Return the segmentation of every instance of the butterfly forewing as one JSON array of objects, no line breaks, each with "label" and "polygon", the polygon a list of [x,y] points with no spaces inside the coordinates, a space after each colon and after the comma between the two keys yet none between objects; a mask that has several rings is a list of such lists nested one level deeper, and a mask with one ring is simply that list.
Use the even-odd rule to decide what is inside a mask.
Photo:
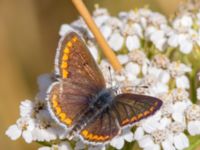
[{"label": "butterfly forewing", "polygon": [[68,34],[63,38],[61,40],[58,47],[55,62],[55,67],[56,73],[58,77],[58,82],[53,84],[49,89],[49,93],[48,100],[50,107],[50,109],[60,122],[68,126],[72,126],[76,120],[76,119],[80,117],[82,113],[86,110],[89,105],[89,102],[92,101],[94,96],[98,94],[99,91],[105,88],[105,82],[103,76],[98,67],[84,43],[81,39],[76,33],[73,32]]},{"label": "butterfly forewing", "polygon": [[60,41],[56,56],[55,65],[56,74],[59,75],[62,80],[69,78],[75,83],[79,83],[79,82],[92,86],[93,88],[97,88],[97,90],[100,90],[105,87],[105,82],[102,74],[93,58],[85,44],[77,34],[73,32],[72,32],[68,34]]},{"label": "butterfly forewing", "polygon": [[112,109],[114,113],[115,113],[120,125],[120,126],[124,126],[128,124],[132,124],[140,120],[152,115],[161,107],[162,103],[162,101],[154,97],[146,96],[142,95],[130,94],[120,94],[115,97],[113,107]]}]

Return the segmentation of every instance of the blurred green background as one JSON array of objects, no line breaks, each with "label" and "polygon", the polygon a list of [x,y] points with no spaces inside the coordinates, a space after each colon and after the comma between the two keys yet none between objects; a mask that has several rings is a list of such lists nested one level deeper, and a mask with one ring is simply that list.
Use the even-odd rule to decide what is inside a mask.
[{"label": "blurred green background", "polygon": [[[78,15],[70,0],[0,0],[0,103],[0,150],[15,150],[36,149],[39,145],[35,143],[33,144],[27,144],[21,139],[14,142],[4,135],[4,133],[8,126],[14,123],[19,115],[19,105],[21,100],[28,99],[33,99],[37,91],[37,84],[36,82],[37,76],[43,73],[51,72],[53,69],[54,56],[57,43],[59,38],[58,33],[60,25],[64,23],[69,23],[74,20],[77,19]],[[169,16],[174,13],[180,0],[102,0],[84,0],[90,11],[94,10],[94,4],[98,3],[102,7],[106,7],[112,15],[116,15],[119,11],[128,10],[149,5],[150,8],[165,14]]]}]

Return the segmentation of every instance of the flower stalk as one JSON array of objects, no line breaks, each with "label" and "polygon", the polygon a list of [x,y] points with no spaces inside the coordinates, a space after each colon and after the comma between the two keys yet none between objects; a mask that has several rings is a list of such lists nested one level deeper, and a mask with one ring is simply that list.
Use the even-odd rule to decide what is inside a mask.
[{"label": "flower stalk", "polygon": [[115,54],[109,46],[105,39],[98,28],[91,16],[87,8],[83,2],[82,0],[72,0],[73,3],[76,8],[85,21],[88,26],[95,37],[103,52],[103,53],[105,56],[109,61],[115,70],[116,71],[118,72],[122,70],[122,67],[120,63]]}]

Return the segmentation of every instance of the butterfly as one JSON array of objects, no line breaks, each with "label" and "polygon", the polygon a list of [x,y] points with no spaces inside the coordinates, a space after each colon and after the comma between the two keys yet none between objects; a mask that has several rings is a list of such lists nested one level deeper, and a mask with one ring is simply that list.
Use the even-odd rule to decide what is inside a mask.
[{"label": "butterfly", "polygon": [[82,39],[76,32],[70,32],[61,39],[58,46],[55,61],[55,73],[58,79],[49,87],[47,99],[49,108],[52,115],[57,121],[68,129],[70,129],[70,137],[78,136],[86,142],[98,144],[105,143],[111,140],[118,135],[119,135],[123,127],[130,126],[137,122],[154,114],[162,106],[162,101],[157,98],[143,95],[138,95],[130,93],[116,94],[115,88],[107,88],[103,75]]}]

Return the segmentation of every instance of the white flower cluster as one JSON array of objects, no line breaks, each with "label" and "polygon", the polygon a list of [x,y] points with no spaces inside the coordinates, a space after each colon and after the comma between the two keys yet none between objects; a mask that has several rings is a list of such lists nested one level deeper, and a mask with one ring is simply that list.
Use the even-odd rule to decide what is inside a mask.
[{"label": "white flower cluster", "polygon": [[[196,104],[192,104],[190,93],[190,81],[187,74],[191,72],[193,68],[178,61],[172,61],[163,52],[176,48],[185,54],[192,52],[193,47],[200,44],[200,12],[193,14],[186,14],[181,16],[177,16],[170,24],[163,15],[144,8],[136,11],[124,12],[119,13],[118,17],[110,16],[107,10],[98,8],[93,12],[93,18],[112,49],[115,51],[120,62],[124,68],[122,73],[116,74],[112,68],[108,70],[109,62],[103,58],[99,51],[94,37],[84,22],[81,18],[69,25],[65,24],[61,26],[60,37],[70,30],[73,30],[83,36],[88,47],[96,61],[100,62],[99,65],[107,82],[107,86],[118,85],[121,92],[130,92],[148,95],[160,98],[163,102],[163,106],[155,115],[137,123],[134,134],[130,128],[123,129],[122,134],[113,139],[110,143],[111,146],[119,149],[123,148],[125,141],[130,142],[137,141],[140,147],[146,150],[161,150],[159,149],[169,150],[184,149],[189,147],[188,135],[200,135],[200,106]],[[54,149],[67,150],[72,149],[69,143],[61,140],[65,138],[66,131],[55,122],[51,117],[46,107],[45,97],[48,86],[53,82],[53,78],[49,75],[44,75],[39,78],[40,93],[37,96],[37,101],[26,100],[21,103],[20,108],[20,117],[15,124],[9,127],[6,133],[11,139],[15,140],[21,136],[29,143],[33,141],[47,142],[51,144],[51,147],[46,146],[39,149],[42,150],[49,150]],[[109,145],[93,146],[88,145],[76,138],[75,150],[86,149],[104,149]],[[200,87],[197,91],[197,98],[200,99]],[[112,75],[112,83],[110,81]]]},{"label": "white flower cluster", "polygon": [[17,140],[21,135],[27,143],[30,143],[34,141],[42,142],[46,142],[55,141],[55,140],[64,138],[65,136],[66,131],[55,122],[50,115],[50,114],[47,109],[46,101],[44,100],[46,95],[46,91],[48,87],[52,82],[53,81],[51,77],[51,76],[46,74],[39,77],[39,87],[40,91],[37,96],[35,101],[27,100],[21,102],[20,107],[20,117],[16,122],[16,124],[10,126],[6,132],[6,136],[7,135],[13,140]]},{"label": "white flower cluster", "polygon": [[[200,45],[200,11],[193,13],[184,13],[177,16],[171,21],[168,21],[161,13],[153,12],[149,9],[144,8],[136,11],[124,12],[120,12],[118,17],[110,16],[106,9],[98,9],[95,11],[93,16],[96,23],[112,49],[115,51],[120,51],[125,48],[131,51],[142,47],[147,48],[144,46],[151,45],[150,47],[156,48],[159,51],[166,51],[169,49],[177,49],[184,54],[188,54],[192,52],[193,48]],[[93,38],[93,36],[82,19],[81,19],[72,23],[70,26],[66,24],[62,26],[60,33],[62,36],[66,29],[73,28],[83,32],[88,32],[89,37]]]}]

